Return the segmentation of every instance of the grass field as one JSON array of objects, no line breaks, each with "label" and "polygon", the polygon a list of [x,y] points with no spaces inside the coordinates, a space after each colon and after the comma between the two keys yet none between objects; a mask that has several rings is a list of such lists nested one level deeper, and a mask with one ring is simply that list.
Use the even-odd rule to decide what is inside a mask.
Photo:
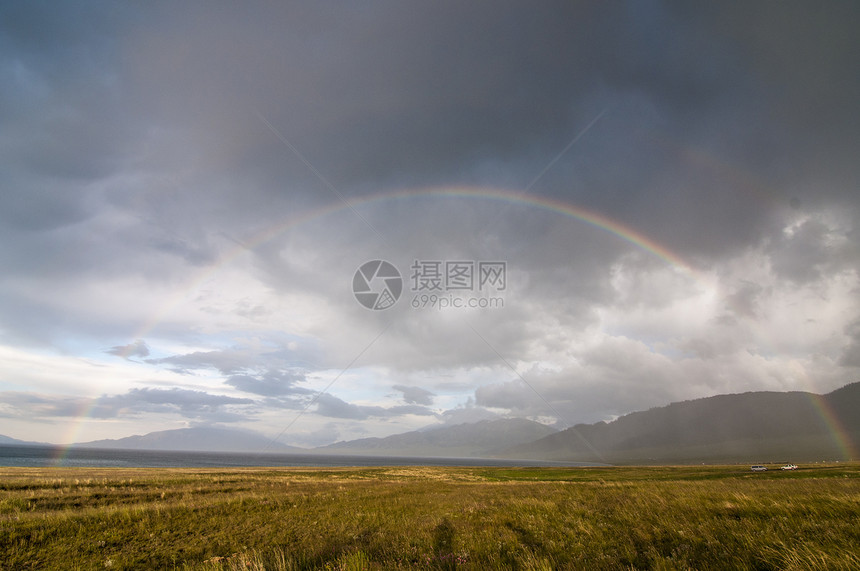
[{"label": "grass field", "polygon": [[0,468],[0,569],[130,569],[379,569],[402,568],[461,569],[860,569],[860,464],[840,464],[752,474],[747,466],[699,467],[538,468],[167,469]]}]

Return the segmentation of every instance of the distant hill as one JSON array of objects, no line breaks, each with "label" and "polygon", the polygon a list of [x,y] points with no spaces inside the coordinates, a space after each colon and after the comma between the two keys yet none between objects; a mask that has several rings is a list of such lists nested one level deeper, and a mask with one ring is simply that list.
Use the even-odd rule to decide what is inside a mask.
[{"label": "distant hill", "polygon": [[[203,427],[163,431],[113,440],[102,440],[73,445],[78,447],[177,451],[305,453],[429,457],[490,457],[622,464],[651,463],[741,462],[760,463],[860,459],[860,385],[858,381],[823,396],[802,392],[753,392],[723,395],[676,403],[626,415],[608,423],[581,424],[559,432],[548,426],[524,419],[499,419],[420,430],[386,437],[344,441],[310,450],[279,444],[256,432],[215,427]],[[35,443],[0,436],[0,444],[39,445]]]},{"label": "distant hill", "polygon": [[0,435],[0,445],[9,445],[32,446],[50,446],[49,444],[45,443],[21,440],[2,435]]},{"label": "distant hill", "polygon": [[72,445],[75,447],[144,450],[219,452],[306,452],[306,450],[277,443],[261,434],[252,431],[212,427],[195,427],[154,432],[143,435],[133,436],[117,439],[100,440]]},{"label": "distant hill", "polygon": [[525,419],[497,419],[437,428],[414,431],[382,438],[364,438],[316,448],[315,451],[330,454],[339,454],[432,457],[471,457],[492,456],[507,448],[536,440],[556,432],[554,428]]},{"label": "distant hill", "polygon": [[855,455],[860,443],[860,383],[853,383],[826,395],[798,392],[754,392],[718,396],[670,404],[664,407],[628,414],[608,423],[581,424],[530,443],[509,448],[502,453],[508,457],[577,461],[600,461],[614,463],[762,462],[803,462],[827,460],[846,460]]}]

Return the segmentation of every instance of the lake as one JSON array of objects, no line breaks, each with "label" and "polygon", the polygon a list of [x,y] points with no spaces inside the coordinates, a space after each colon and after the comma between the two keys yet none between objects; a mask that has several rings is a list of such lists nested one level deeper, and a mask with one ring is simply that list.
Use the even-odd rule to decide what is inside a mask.
[{"label": "lake", "polygon": [[254,466],[277,467],[347,467],[404,465],[457,466],[591,466],[596,464],[524,460],[514,460],[483,458],[456,458],[299,454],[245,453],[102,449],[15,445],[0,445],[0,467],[39,467],[55,466],[62,467],[127,467],[131,468],[148,467],[245,467]]}]

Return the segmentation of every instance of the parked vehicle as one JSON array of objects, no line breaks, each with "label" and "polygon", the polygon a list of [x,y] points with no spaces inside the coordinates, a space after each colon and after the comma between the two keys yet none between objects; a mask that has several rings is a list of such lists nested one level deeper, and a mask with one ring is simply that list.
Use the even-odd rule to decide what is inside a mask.
[{"label": "parked vehicle", "polygon": [[788,464],[788,465],[783,466],[782,465],[781,470],[795,470],[798,468],[797,466],[792,464]]},{"label": "parked vehicle", "polygon": [[753,465],[752,467],[751,465],[751,470],[757,472],[763,471],[767,471],[767,467],[762,465]]}]

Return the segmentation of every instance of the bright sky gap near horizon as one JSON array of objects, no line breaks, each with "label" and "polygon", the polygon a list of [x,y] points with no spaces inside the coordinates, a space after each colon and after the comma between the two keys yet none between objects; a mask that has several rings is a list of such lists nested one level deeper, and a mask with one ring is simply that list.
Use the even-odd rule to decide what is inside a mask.
[{"label": "bright sky gap near horizon", "polygon": [[[357,4],[5,2],[0,10],[0,435],[63,444],[208,424],[252,430],[303,447],[495,417],[522,417],[560,426],[596,422],[675,401],[752,390],[827,392],[860,379],[860,79],[858,71],[860,4],[846,2],[720,3],[645,2],[423,3],[373,1]],[[506,263],[503,305],[483,308],[414,308],[410,269],[416,261]],[[352,290],[354,272],[368,260],[387,260],[401,271],[405,291],[394,306],[377,312],[358,304]]]}]

